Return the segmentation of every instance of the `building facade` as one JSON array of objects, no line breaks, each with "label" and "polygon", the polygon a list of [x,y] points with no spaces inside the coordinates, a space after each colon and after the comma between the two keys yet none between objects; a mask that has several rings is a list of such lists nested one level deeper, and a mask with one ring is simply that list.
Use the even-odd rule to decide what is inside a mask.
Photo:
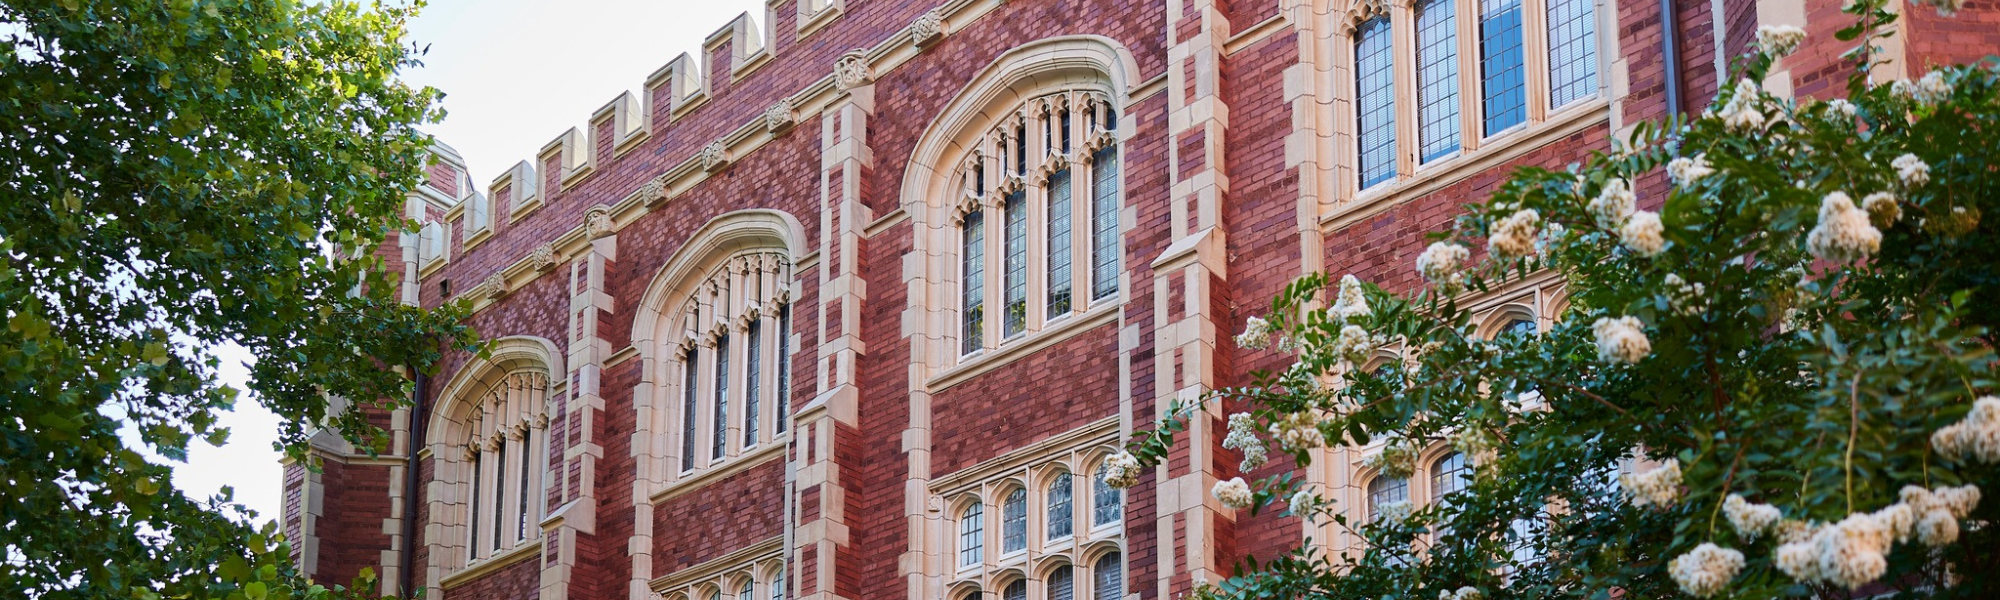
[{"label": "building facade", "polygon": [[[1227,576],[1244,557],[1268,557],[1305,543],[1346,551],[1359,541],[1280,514],[1230,511],[1206,493],[1219,478],[1272,475],[1289,464],[1243,474],[1219,432],[1228,407],[1208,406],[1167,462],[1124,491],[1102,482],[1102,460],[1173,401],[1249,380],[1283,358],[1226,341],[1292,277],[1324,269],[1404,290],[1419,283],[1412,261],[1461,204],[1480,201],[1517,166],[1563,167],[1643,121],[1703,109],[1760,25],[1800,25],[1812,36],[1763,83],[1780,94],[1828,98],[1846,81],[1833,32],[1849,24],[1834,0],[774,0],[759,19],[745,14],[707,38],[702,56],[680,56],[483,187],[442,144],[408,212],[425,225],[385,247],[410,303],[472,302],[472,325],[496,343],[490,356],[450,355],[440,373],[420,380],[417,408],[380,416],[396,435],[389,452],[370,458],[325,433],[313,441],[318,471],[287,465],[284,526],[307,573],[340,582],[367,566],[380,575],[383,594],[411,588],[441,599],[1168,599]],[[1878,78],[1905,78],[2000,49],[2000,7],[1975,0],[1951,20],[1912,5]],[[1444,448],[1428,450],[1410,480],[1383,480],[1361,465],[1373,448],[1332,448],[1299,474],[1350,510],[1451,492],[1467,465]],[[1564,308],[1561,281],[1533,279],[1466,300],[1486,310],[1485,331],[1545,328]],[[1660,203],[1664,176],[1639,181],[1641,203]]]}]

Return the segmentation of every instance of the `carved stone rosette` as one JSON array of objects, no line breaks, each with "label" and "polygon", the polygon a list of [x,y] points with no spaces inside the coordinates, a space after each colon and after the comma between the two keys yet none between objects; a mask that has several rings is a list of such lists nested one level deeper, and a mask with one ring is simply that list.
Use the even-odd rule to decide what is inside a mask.
[{"label": "carved stone rosette", "polygon": [[508,291],[506,279],[502,273],[496,272],[487,277],[482,283],[479,296],[489,300],[496,300],[504,296]]},{"label": "carved stone rosette", "polygon": [[666,185],[660,178],[654,178],[642,186],[635,194],[643,205],[654,205],[664,200],[666,196]]},{"label": "carved stone rosette", "polygon": [[553,269],[556,264],[555,254],[552,245],[545,243],[535,249],[528,257],[528,265],[537,272],[543,272]]},{"label": "carved stone rosette", "polygon": [[918,16],[908,27],[909,37],[912,43],[920,47],[925,47],[937,41],[943,37],[945,32],[945,25],[941,11],[935,8]]},{"label": "carved stone rosette", "polygon": [[796,122],[794,106],[788,97],[777,101],[764,112],[763,119],[767,131],[774,134],[781,133],[791,128]]}]

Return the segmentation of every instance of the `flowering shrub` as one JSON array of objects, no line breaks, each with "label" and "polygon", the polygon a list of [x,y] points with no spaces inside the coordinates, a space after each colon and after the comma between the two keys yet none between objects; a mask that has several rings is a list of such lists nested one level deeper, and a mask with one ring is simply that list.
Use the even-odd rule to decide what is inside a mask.
[{"label": "flowering shrub", "polygon": [[[1870,86],[1862,74],[1891,15],[1878,0],[1860,0],[1847,8],[1863,22],[1840,35],[1861,38],[1846,100],[1781,99],[1759,88],[1774,58],[1800,46],[1804,31],[1767,27],[1707,114],[1658,126],[1640,125],[1630,138],[1565,170],[1523,169],[1484,204],[1472,205],[1413,262],[1425,286],[1393,294],[1350,276],[1312,275],[1293,283],[1236,339],[1244,352],[1281,351],[1295,363],[1246,387],[1217,390],[1197,405],[1179,405],[1129,447],[1134,465],[1156,466],[1190,419],[1217,419],[1221,402],[1249,408],[1228,416],[1227,448],[1245,451],[1244,471],[1288,455],[1303,470],[1325,447],[1380,447],[1366,466],[1406,475],[1418,450],[1445,443],[1469,455],[1477,476],[1450,503],[1387,503],[1371,518],[1338,504],[1298,471],[1256,481],[1224,479],[1212,490],[1222,506],[1257,511],[1283,502],[1294,515],[1343,530],[1362,543],[1340,553],[1312,547],[1254,565],[1201,593],[1236,598],[1576,598],[2000,597],[1994,503],[1979,500],[2000,473],[2000,401],[1993,353],[2000,316],[2000,236],[1982,216],[2000,207],[2000,64],[1937,69],[1917,80]],[[1566,280],[1568,306],[1546,333],[1483,338],[1461,301],[1546,270]],[[1401,356],[1396,368],[1359,368],[1382,350]]]}]

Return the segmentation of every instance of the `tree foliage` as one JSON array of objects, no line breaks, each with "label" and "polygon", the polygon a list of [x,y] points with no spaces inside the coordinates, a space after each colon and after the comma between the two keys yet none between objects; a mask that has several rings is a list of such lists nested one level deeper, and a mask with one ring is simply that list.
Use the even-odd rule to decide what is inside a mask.
[{"label": "tree foliage", "polygon": [[[1321,447],[1383,445],[1371,465],[1385,473],[1409,472],[1411,449],[1446,444],[1472,457],[1477,475],[1449,501],[1368,515],[1289,474],[1254,482],[1224,481],[1214,491],[1223,505],[1254,510],[1279,509],[1353,533],[1365,548],[1334,555],[1309,547],[1254,565],[1205,593],[1234,598],[1848,598],[1895,592],[1899,597],[2000,598],[1998,503],[1978,497],[2000,482],[2000,408],[1994,372],[1997,229],[1988,217],[1999,211],[2000,61],[1937,70],[1920,80],[1870,86],[1858,68],[1843,101],[1782,100],[1758,88],[1775,58],[1796,47],[1803,31],[1771,28],[1706,115],[1636,128],[1631,139],[1562,171],[1522,169],[1484,204],[1471,205],[1417,262],[1429,285],[1397,295],[1357,280],[1315,274],[1289,285],[1237,341],[1253,350],[1271,344],[1294,356],[1291,367],[1181,407],[1128,448],[1135,467],[1159,464],[1190,419],[1218,419],[1233,406],[1224,447],[1243,452],[1247,472],[1269,453],[1307,468]],[[1482,337],[1461,298],[1496,290],[1544,270],[1565,280],[1568,307],[1545,332]],[[1861,0],[1847,8],[1860,23],[1839,35],[1863,42],[1849,58],[1867,66],[1896,18],[1879,1]],[[1634,209],[1633,182],[1665,172],[1671,184],[1658,213]]]},{"label": "tree foliage", "polygon": [[[23,598],[249,598],[326,595],[328,591],[300,580],[270,526],[256,532],[228,494],[199,503],[172,488],[169,467],[147,456],[183,459],[194,440],[221,445],[229,433],[215,424],[242,394],[217,382],[217,346],[237,344],[254,355],[249,396],[282,417],[281,446],[301,458],[307,433],[331,424],[369,452],[385,450],[386,438],[363,417],[369,406],[391,408],[408,397],[409,383],[391,367],[431,368],[445,348],[474,346],[457,309],[427,310],[400,305],[374,251],[392,232],[412,227],[402,216],[407,191],[418,182],[430,139],[414,128],[437,117],[434,90],[410,88],[394,75],[417,56],[400,41],[412,7],[281,0],[0,0],[0,203],[0,405],[0,596]],[[361,399],[330,412],[333,397]]]}]

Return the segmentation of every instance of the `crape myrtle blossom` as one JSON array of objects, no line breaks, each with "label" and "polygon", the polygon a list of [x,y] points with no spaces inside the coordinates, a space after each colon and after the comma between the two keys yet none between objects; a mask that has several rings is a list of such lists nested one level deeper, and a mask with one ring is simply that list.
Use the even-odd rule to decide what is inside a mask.
[{"label": "crape myrtle blossom", "polygon": [[1899,156],[1891,162],[1891,166],[1895,169],[1900,180],[1908,187],[1917,187],[1929,182],[1929,167],[1923,160],[1913,154],[1906,153]]},{"label": "crape myrtle blossom", "polygon": [[1616,231],[1623,226],[1626,220],[1636,209],[1636,196],[1626,180],[1615,178],[1606,180],[1598,196],[1590,201],[1586,209],[1595,219],[1599,227],[1607,230]]},{"label": "crape myrtle blossom", "polygon": [[1738,494],[1731,494],[1724,500],[1723,511],[1731,525],[1744,540],[1755,540],[1769,531],[1782,517],[1781,511],[1772,505],[1750,503]]},{"label": "crape myrtle blossom", "polygon": [[1760,95],[1761,91],[1755,82],[1748,79],[1739,79],[1735,85],[1731,98],[1716,114],[1728,128],[1741,132],[1759,131],[1766,123],[1766,117],[1760,110],[1763,100]]},{"label": "crape myrtle blossom", "polygon": [[1246,509],[1254,503],[1254,495],[1242,477],[1236,477],[1228,480],[1217,482],[1212,489],[1212,494],[1226,507],[1233,509]]},{"label": "crape myrtle blossom", "polygon": [[2000,463],[2000,398],[1985,396],[1976,400],[1971,411],[1960,421],[1937,430],[1931,437],[1932,446],[1942,455],[1960,459],[1975,459],[1984,463]]},{"label": "crape myrtle blossom", "polygon": [[1222,444],[1224,448],[1238,450],[1244,455],[1239,470],[1248,471],[1256,469],[1268,461],[1268,450],[1257,434],[1259,428],[1254,416],[1248,413],[1237,413],[1230,416],[1228,424],[1228,433]]},{"label": "crape myrtle blossom", "polygon": [[1868,257],[1879,250],[1882,234],[1870,221],[1868,213],[1857,208],[1847,194],[1835,190],[1825,196],[1819,211],[1819,222],[1810,232],[1807,239],[1808,250],[1815,257],[1835,262],[1845,262]]},{"label": "crape myrtle blossom", "polygon": [[1105,459],[1104,467],[1106,484],[1117,489],[1125,489],[1136,485],[1142,467],[1139,460],[1133,455],[1126,451],[1121,451]]},{"label": "crape myrtle blossom", "polygon": [[1698,180],[1714,173],[1715,169],[1708,163],[1705,153],[1689,157],[1680,157],[1669,162],[1667,169],[1670,176],[1680,187],[1687,187],[1692,185]]},{"label": "crape myrtle blossom", "polygon": [[1350,274],[1342,277],[1339,284],[1336,302],[1329,310],[1331,314],[1343,320],[1350,320],[1371,315],[1371,311],[1367,303],[1362,286],[1358,279]]},{"label": "crape myrtle blossom", "polygon": [[1670,306],[1676,313],[1686,316],[1698,315],[1706,309],[1705,286],[1697,282],[1688,282],[1676,273],[1670,273],[1662,280],[1668,296]]},{"label": "crape myrtle blossom", "polygon": [[1260,350],[1269,346],[1272,334],[1275,329],[1271,323],[1259,317],[1252,316],[1247,319],[1244,331],[1235,337],[1235,341],[1239,347]]},{"label": "crape myrtle blossom", "polygon": [[1464,586],[1453,590],[1445,590],[1441,591],[1438,597],[1439,600],[1483,600],[1485,597],[1483,593],[1476,588],[1468,586]]},{"label": "crape myrtle blossom", "polygon": [[1664,227],[1658,214],[1650,211],[1638,211],[1631,216],[1619,230],[1620,241],[1628,249],[1643,257],[1650,258],[1657,256],[1664,251],[1666,242],[1663,237]]},{"label": "crape myrtle blossom", "polygon": [[1621,476],[1621,485],[1630,495],[1631,504],[1638,507],[1655,507],[1664,509],[1672,506],[1682,494],[1682,476],[1678,460],[1669,458],[1660,467],[1645,473],[1628,474]]},{"label": "crape myrtle blossom", "polygon": [[1422,254],[1417,258],[1416,265],[1419,274],[1440,287],[1455,289],[1461,282],[1461,271],[1471,254],[1464,246],[1449,242],[1440,241],[1430,244]]},{"label": "crape myrtle blossom", "polygon": [[1756,33],[1759,48],[1764,52],[1774,57],[1785,56],[1795,51],[1806,37],[1806,32],[1798,27],[1789,25],[1765,25],[1759,27]]},{"label": "crape myrtle blossom", "polygon": [[1871,223],[1879,229],[1889,227],[1899,220],[1901,216],[1901,206],[1897,203],[1895,195],[1889,192],[1877,192],[1867,195],[1862,202],[1862,209],[1869,215]]},{"label": "crape myrtle blossom", "polygon": [[1635,317],[1625,316],[1621,317],[1601,317],[1594,322],[1592,327],[1600,361],[1608,363],[1637,363],[1651,353],[1651,344],[1644,332],[1644,324]]},{"label": "crape myrtle blossom", "polygon": [[1534,254],[1536,247],[1535,241],[1539,231],[1540,215],[1533,209],[1521,209],[1493,224],[1489,237],[1489,251],[1496,256],[1505,259],[1526,257]]},{"label": "crape myrtle blossom", "polygon": [[1693,550],[1674,559],[1669,564],[1670,575],[1685,593],[1700,598],[1714,597],[1741,571],[1745,562],[1743,554],[1739,551],[1720,547],[1712,543],[1703,543]]}]

